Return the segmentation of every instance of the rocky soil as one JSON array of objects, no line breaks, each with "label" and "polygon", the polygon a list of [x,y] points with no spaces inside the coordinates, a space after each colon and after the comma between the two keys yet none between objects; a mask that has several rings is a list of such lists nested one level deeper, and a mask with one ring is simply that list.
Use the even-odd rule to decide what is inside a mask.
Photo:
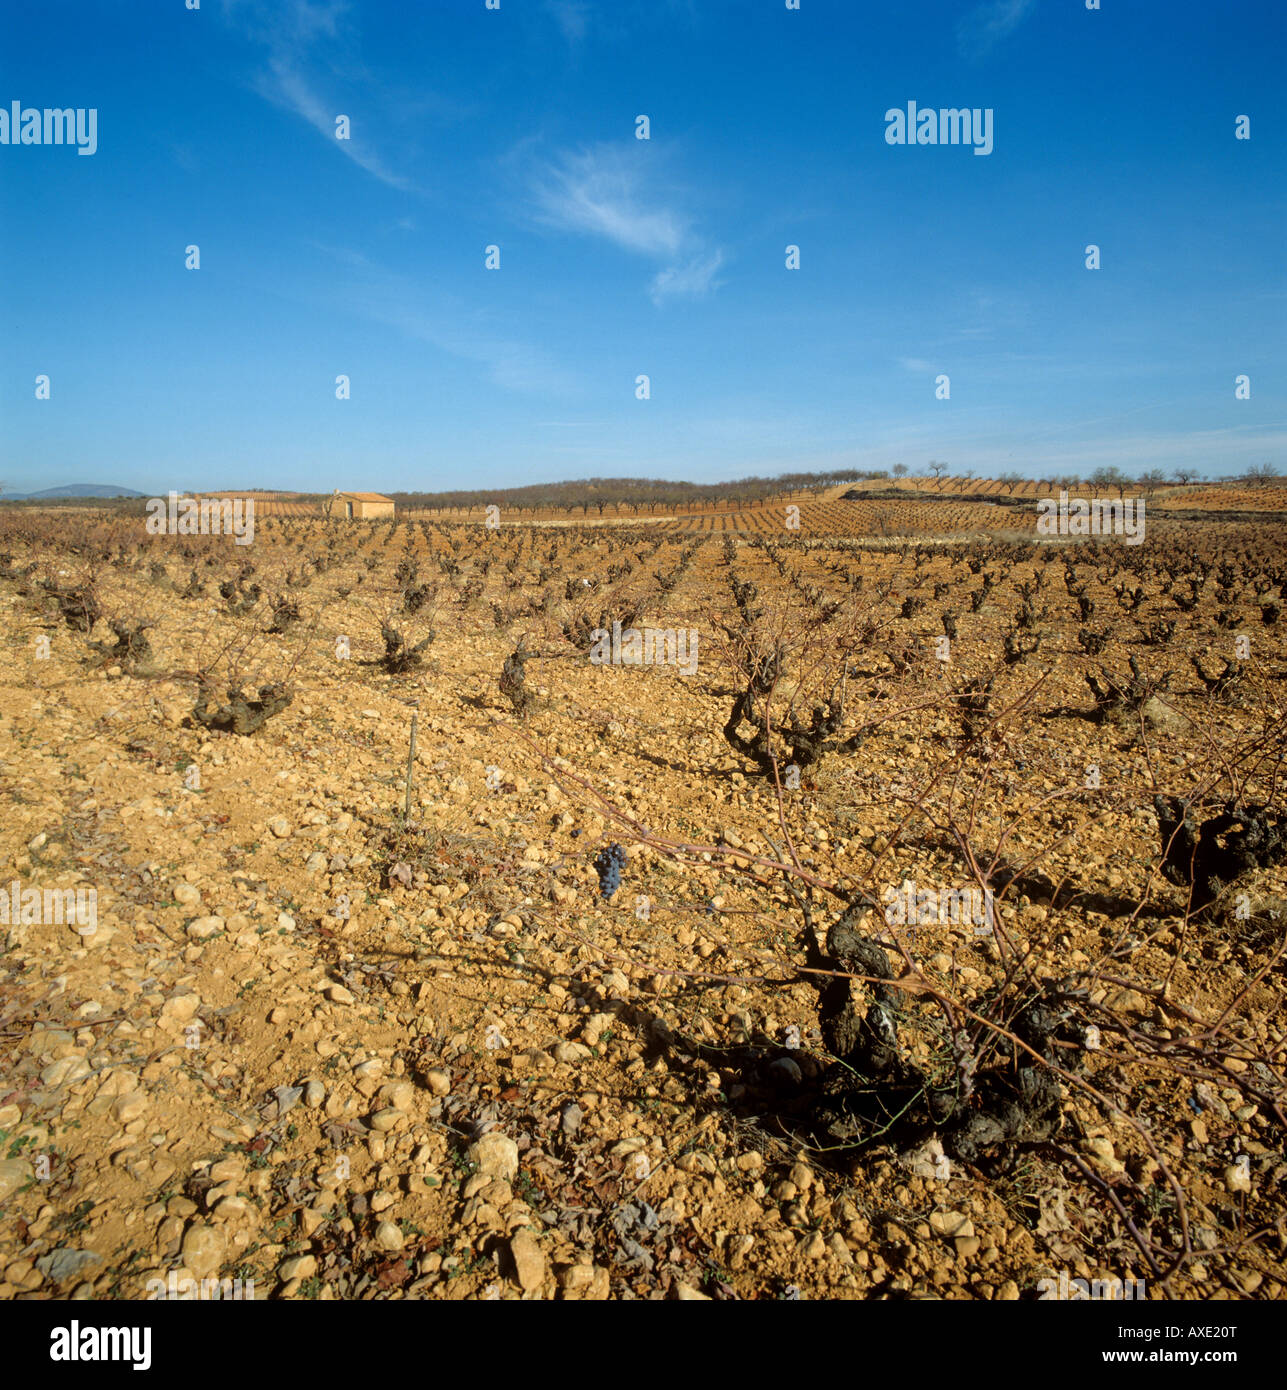
[{"label": "rocky soil", "polygon": [[[1287,868],[1257,868],[1213,915],[1185,915],[1186,891],[1163,876],[1154,789],[1186,795],[1236,746],[1282,726],[1287,646],[1249,588],[1230,604],[1240,625],[1217,627],[1213,584],[1186,614],[1156,584],[1131,616],[1099,558],[1078,562],[1108,644],[1093,660],[1079,647],[1077,607],[1053,564],[1040,649],[1003,665],[1000,642],[1043,559],[984,563],[999,583],[974,612],[963,597],[981,581],[949,547],[916,565],[905,549],[789,551],[784,569],[761,547],[710,539],[674,574],[688,536],[589,529],[426,530],[412,539],[423,570],[449,557],[434,611],[402,616],[412,643],[432,632],[421,667],[391,676],[376,663],[405,532],[336,530],[288,520],[264,522],[252,555],[263,581],[329,552],[333,562],[301,589],[302,623],[275,635],[267,606],[234,615],[215,583],[247,557],[215,542],[189,556],[167,550],[164,584],[142,564],[103,568],[105,611],[149,618],[150,660],[122,661],[59,613],[23,567],[49,555],[18,534],[0,597],[6,663],[0,682],[0,847],[9,885],[95,889],[96,928],[21,919],[0,928],[0,1298],[144,1298],[168,1277],[237,1280],[258,1299],[1036,1298],[1043,1278],[1136,1278],[1163,1292],[1123,1217],[1183,1256],[1168,1278],[1177,1297],[1281,1299],[1287,1280],[1287,1162],[1282,1154],[1283,970]],[[1059,1045],[1101,1101],[1066,1078],[1054,1089],[1051,1135],[953,1157],[950,1135],[861,1114],[847,1137],[828,1137],[826,1096],[863,1090],[838,1072],[820,1020],[818,967],[845,892],[966,881],[946,815],[955,808],[1015,868],[994,935],[949,920],[895,939],[873,911],[855,929],[883,945],[906,989],[889,989],[902,1047],[926,1076],[942,1061],[917,1000],[923,987],[981,1012],[1026,951],[1032,982],[1096,969],[1084,1008],[1102,1020],[1102,1047],[1070,1032]],[[848,592],[843,569],[857,567],[884,626],[849,676],[848,718],[870,724],[857,750],[827,757],[782,795],[721,734],[741,686],[720,652],[718,616],[735,623],[729,567],[771,599]],[[592,665],[561,633],[566,611],[495,611],[588,576],[607,590],[609,566],[654,547],[632,578],[665,576],[654,624],[702,632],[699,672]],[[248,736],[194,721],[198,669],[289,687],[291,701]],[[948,697],[968,674],[997,668],[993,713],[1036,688],[1021,713],[990,732],[987,758],[959,761],[961,716]],[[1098,715],[1086,673],[1125,672],[1132,653],[1172,688],[1120,719]],[[1216,701],[1190,668],[1191,653],[1217,668],[1236,631],[1254,639],[1246,694]],[[529,707],[520,719],[501,670],[526,631]],[[626,850],[621,889],[601,898],[594,856],[611,842]],[[1219,1022],[1228,1046],[1217,1063],[1175,1047]],[[1155,556],[1179,536],[1216,554],[1236,540],[1177,527],[1149,544]],[[1139,646],[1138,631],[1167,613],[1180,622],[1171,647]],[[941,608],[960,613],[951,662],[934,657]],[[881,996],[868,979],[844,997],[859,1022]],[[1249,752],[1229,774],[1261,789],[1273,779]],[[903,617],[916,578],[947,593]],[[417,743],[409,817],[403,814],[412,712]],[[934,816],[909,819],[909,806],[933,784]],[[188,568],[207,581],[201,597],[180,598]],[[802,878],[765,866],[796,857]]]}]

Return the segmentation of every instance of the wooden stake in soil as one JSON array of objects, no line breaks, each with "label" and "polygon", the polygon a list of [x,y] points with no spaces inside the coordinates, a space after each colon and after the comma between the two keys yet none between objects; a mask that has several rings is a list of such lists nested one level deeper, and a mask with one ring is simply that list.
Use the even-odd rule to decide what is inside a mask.
[{"label": "wooden stake in soil", "polygon": [[405,819],[410,820],[414,761],[415,757],[418,712],[413,711],[411,720],[410,741],[410,746],[406,777],[404,812]]}]

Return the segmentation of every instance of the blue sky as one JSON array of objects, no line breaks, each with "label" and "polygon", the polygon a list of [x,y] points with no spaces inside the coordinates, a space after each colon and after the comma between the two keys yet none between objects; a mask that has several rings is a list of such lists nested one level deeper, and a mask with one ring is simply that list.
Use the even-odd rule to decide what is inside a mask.
[{"label": "blue sky", "polygon": [[[1279,0],[1083,5],[1080,0],[901,0],[893,6],[850,0],[589,0],[429,0],[418,4],[296,0],[83,0],[1,1],[0,106],[97,108],[97,150],[0,144],[0,476],[9,492],[91,480],[155,491],[224,487],[438,489],[629,474],[706,481],[800,469],[924,467],[931,458],[982,475],[1189,467],[1217,476],[1265,461],[1287,467],[1286,89],[1287,9]],[[885,112],[907,106],[992,109],[994,147],[887,144]],[[1087,244],[1101,246],[1102,269],[1085,269]],[[1250,116],[1251,140],[1235,140],[1237,116]],[[200,246],[201,269],[184,268],[187,245]],[[649,375],[652,399],[636,400],[637,375]],[[500,246],[500,270],[484,268],[487,245]],[[800,270],[785,268],[786,245],[800,246]],[[351,378],[351,399],[335,399],[337,375]],[[937,374],[950,377],[950,400],[935,399]],[[650,117],[651,139],[635,139],[637,115]],[[1240,373],[1250,377],[1251,399],[1234,399]],[[336,139],[336,116],[349,116],[351,140]]]}]

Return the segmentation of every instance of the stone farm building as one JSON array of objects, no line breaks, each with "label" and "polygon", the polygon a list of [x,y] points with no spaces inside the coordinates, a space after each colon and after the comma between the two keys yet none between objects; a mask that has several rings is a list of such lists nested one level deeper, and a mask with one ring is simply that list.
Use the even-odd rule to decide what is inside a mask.
[{"label": "stone farm building", "polygon": [[337,492],[334,496],[334,504],[331,514],[347,519],[366,519],[393,518],[395,514],[395,503],[390,499],[380,494],[365,492]]}]

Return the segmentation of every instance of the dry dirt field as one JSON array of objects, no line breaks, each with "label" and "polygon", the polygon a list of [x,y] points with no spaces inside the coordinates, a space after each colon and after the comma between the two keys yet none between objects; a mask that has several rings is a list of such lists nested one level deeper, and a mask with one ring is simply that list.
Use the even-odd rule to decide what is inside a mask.
[{"label": "dry dirt field", "polygon": [[[166,1280],[221,1280],[222,1296],[301,1299],[1036,1299],[1078,1281],[1128,1281],[1139,1297],[1282,1299],[1287,1281],[1283,983],[1287,919],[1287,623],[1280,618],[1287,561],[1285,490],[1157,499],[1141,545],[1114,536],[1035,541],[1035,509],[953,498],[804,501],[794,530],[785,504],[613,525],[429,520],[342,523],[266,506],[246,547],[224,537],[148,536],[139,517],[73,509],[0,510],[0,778],[4,799],[0,996],[0,1299],[145,1298]],[[613,624],[698,638],[658,644],[652,665],[601,663],[594,633]]]}]

